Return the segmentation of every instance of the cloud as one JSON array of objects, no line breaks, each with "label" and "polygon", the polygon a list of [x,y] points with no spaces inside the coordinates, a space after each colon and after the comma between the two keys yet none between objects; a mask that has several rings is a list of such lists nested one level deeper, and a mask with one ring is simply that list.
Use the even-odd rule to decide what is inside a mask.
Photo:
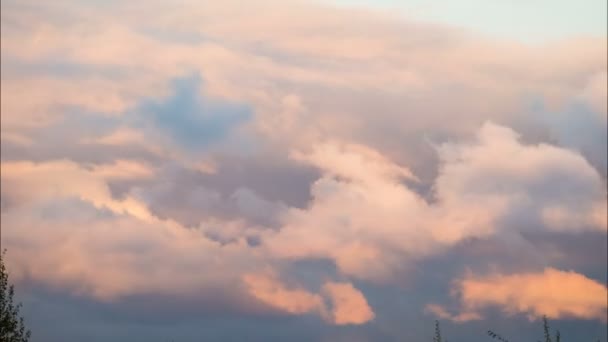
[{"label": "cloud", "polygon": [[608,114],[608,105],[606,100],[608,91],[608,73],[605,71],[601,71],[590,77],[580,96],[582,100],[586,102],[594,111],[602,119],[606,122]]},{"label": "cloud", "polygon": [[462,322],[474,319],[482,319],[478,311],[490,307],[498,307],[505,313],[511,315],[521,313],[526,314],[531,320],[540,318],[544,315],[551,319],[570,318],[606,320],[606,315],[608,290],[605,285],[572,271],[563,271],[552,268],[547,268],[540,272],[532,272],[513,274],[494,274],[483,276],[468,275],[455,281],[454,293],[458,298],[464,312],[457,315],[451,315],[442,307],[434,304],[427,306],[427,310],[442,318]]},{"label": "cloud", "polygon": [[[239,184],[229,184],[240,180],[234,177],[246,171],[250,178],[262,176],[264,178],[272,176],[261,174],[254,166],[244,170],[231,170],[224,172],[226,165],[222,165],[221,169],[210,172],[195,165],[188,167],[178,164],[171,164],[162,168],[158,177],[162,181],[138,187],[132,189],[148,206],[153,213],[159,217],[173,219],[188,227],[198,227],[201,222],[211,217],[227,220],[242,220],[252,226],[257,226],[269,228],[277,228],[277,218],[287,207],[280,201],[268,201],[253,190]],[[279,175],[285,172],[275,168],[274,173]],[[288,186],[294,187],[295,179],[295,174],[294,179]],[[241,169],[242,165],[238,161],[236,165]],[[282,191],[286,192],[290,189],[285,187]]]},{"label": "cloud", "polygon": [[[550,129],[552,135],[561,145],[574,150],[580,151],[599,172],[605,177],[608,169],[608,134],[606,128],[606,119],[605,115],[606,111],[595,111],[591,105],[584,104],[584,103],[576,103],[570,106],[563,111],[546,113],[544,119]],[[604,98],[604,102],[608,102],[608,98]],[[579,134],[584,131],[587,134]],[[604,115],[603,119],[600,115]]]},{"label": "cloud", "polygon": [[[352,325],[381,320],[373,329],[384,339],[391,338],[384,305],[375,305],[374,290],[392,294],[413,284],[427,261],[448,260],[452,272],[477,264],[477,254],[503,270],[517,274],[541,266],[570,269],[600,279],[606,266],[580,246],[576,252],[543,244],[542,237],[559,236],[559,247],[606,239],[606,52],[603,38],[582,38],[528,45],[490,39],[475,33],[411,21],[390,14],[293,1],[182,1],[180,7],[165,1],[108,2],[60,0],[42,3],[26,0],[2,2],[2,128],[2,243],[10,250],[10,268],[21,285],[31,283],[103,303],[134,305],[129,298],[179,298],[185,302],[203,297],[215,311],[227,306],[235,312],[294,315],[317,315],[332,324]],[[482,315],[477,310],[454,313],[442,307],[429,307],[438,316],[465,321]],[[346,336],[378,336],[343,327]],[[413,295],[424,299],[433,292],[425,287]],[[408,305],[403,311],[418,315],[420,305]],[[482,298],[480,308],[501,304]],[[259,273],[265,266],[278,273]],[[530,102],[543,104],[530,110]]]},{"label": "cloud", "polygon": [[361,145],[353,144],[342,144],[335,142],[330,142],[316,147],[311,153],[306,155],[296,152],[293,155],[293,159],[309,163],[330,172],[330,176],[344,177],[346,179],[365,182],[373,182],[374,180],[370,175],[375,175],[388,178],[394,178],[415,179],[411,171],[406,168],[393,164],[378,152]]},{"label": "cloud", "polygon": [[[2,201],[3,243],[11,247],[10,265],[16,282],[32,282],[77,295],[88,296],[104,301],[114,301],[130,296],[155,293],[159,294],[192,296],[197,292],[203,297],[213,291],[232,293],[235,300],[240,298],[238,288],[230,288],[229,283],[256,262],[255,252],[248,253],[247,228],[234,221],[204,220],[201,230],[188,230],[175,221],[159,218],[150,211],[144,202],[131,192],[119,199],[113,197],[107,183],[111,180],[145,179],[153,176],[155,171],[143,165],[127,161],[87,168],[66,161],[36,164],[25,162],[2,162]],[[224,235],[232,234],[229,244],[223,244],[207,237],[214,227],[222,227]],[[242,308],[248,305],[246,300],[237,301],[232,307]]]},{"label": "cloud", "polygon": [[332,303],[333,309],[331,313],[331,319],[336,325],[355,324],[363,324],[373,319],[375,315],[369,306],[365,298],[360,291],[355,288],[349,283],[341,283],[329,282],[323,285],[323,291],[330,299]]},{"label": "cloud", "polygon": [[94,207],[89,202],[72,197],[62,199],[40,200],[2,213],[2,220],[6,226],[3,230],[3,243],[12,248],[9,262],[14,282],[40,284],[57,291],[88,297],[104,302],[118,302],[130,297],[151,295],[191,298],[195,297],[205,301],[218,303],[235,311],[256,312],[249,307],[245,294],[233,285],[240,275],[257,263],[257,257],[247,252],[248,245],[243,237],[225,245],[207,238],[203,231],[187,230],[177,224],[148,217],[140,218]]},{"label": "cloud", "polygon": [[[494,224],[498,224],[508,229],[516,229],[525,230],[540,225],[552,230],[568,231],[589,229],[606,230],[606,197],[605,184],[600,175],[581,155],[573,151],[546,144],[539,144],[535,146],[525,146],[518,141],[518,136],[513,130],[487,123],[478,131],[476,143],[470,144],[445,144],[439,148],[440,157],[444,164],[440,169],[440,174],[435,183],[436,197],[448,207],[452,206],[460,211],[464,210],[467,217],[479,216],[466,213],[467,209],[474,212],[475,207],[468,207],[468,204],[484,203],[485,211],[493,207]],[[484,229],[470,226],[462,229]],[[456,210],[447,214],[458,215]],[[453,222],[459,222],[458,217],[454,217]]]},{"label": "cloud", "polygon": [[319,295],[314,294],[302,289],[291,289],[287,288],[272,275],[261,275],[252,274],[244,276],[243,280],[248,288],[250,293],[261,301],[270,305],[280,310],[293,314],[300,314],[324,310],[322,299]]},{"label": "cloud", "polygon": [[100,208],[108,209],[118,214],[127,213],[143,220],[150,220],[151,216],[147,208],[139,201],[131,196],[120,200],[113,199],[105,181],[138,178],[139,179],[151,177],[154,172],[149,167],[129,161],[118,161],[110,165],[96,166],[88,170],[70,161],[58,161],[38,164],[27,162],[2,162],[2,172],[3,197],[8,198],[11,202],[24,205],[41,200],[51,201],[57,199],[68,197],[80,198]]},{"label": "cloud", "polygon": [[[374,318],[374,314],[361,292],[355,288],[350,283],[328,282],[323,285],[321,294],[316,294],[300,288],[289,288],[279,281],[276,275],[271,270],[262,274],[246,274],[243,279],[251,294],[261,301],[271,306],[288,313],[295,314],[317,313],[330,322],[337,325],[362,324],[366,323]],[[325,299],[330,300],[330,306],[326,304]]]},{"label": "cloud", "polygon": [[[326,258],[334,261],[342,275],[375,282],[389,282],[412,263],[440,252],[467,238],[535,230],[571,232],[586,231],[605,232],[605,224],[601,219],[603,198],[600,175],[576,152],[547,145],[523,145],[511,129],[488,123],[480,128],[478,135],[469,142],[443,144],[438,149],[442,165],[434,189],[434,197],[430,202],[408,186],[415,178],[410,171],[378,153],[362,146],[333,144],[316,146],[310,153],[294,152],[295,159],[318,167],[322,175],[312,186],[312,202],[304,209],[290,207],[278,214],[279,230],[262,231],[240,220],[251,209],[271,208],[270,204],[244,189],[235,192],[237,209],[243,211],[233,216],[200,219],[196,230],[186,230],[177,221],[160,217],[146,205],[145,192],[130,190],[120,199],[113,197],[107,182],[136,179],[154,179],[159,171],[131,160],[85,167],[67,161],[42,163],[2,162],[3,200],[8,200],[9,206],[2,214],[8,228],[3,241],[17,248],[17,279],[29,279],[104,300],[112,300],[142,292],[170,293],[203,291],[228,285],[262,263],[275,263],[285,259],[307,259]],[[348,284],[326,283],[318,294],[299,287],[289,288],[271,277],[244,277],[249,293],[261,302],[292,314],[315,313],[336,324],[359,324],[371,320],[374,316],[363,295]],[[219,203],[218,195],[183,191],[195,197],[191,211],[201,205]],[[91,208],[84,211],[85,217],[77,215],[82,205],[73,206],[71,199],[77,199]],[[212,278],[191,271],[202,263]],[[260,246],[252,246],[247,239],[252,236],[260,238]],[[47,258],[31,258],[30,253],[34,249]],[[172,256],[158,264],[160,255]],[[159,270],[154,276],[150,274],[151,266]],[[475,315],[454,316],[464,320]],[[228,290],[243,295],[238,288]],[[82,231],[72,227],[86,225]],[[61,271],[50,274],[51,268]]]},{"label": "cloud", "polygon": [[601,177],[585,159],[575,152],[545,144],[525,145],[518,141],[517,133],[508,128],[486,122],[472,142],[446,143],[439,146],[438,151],[441,162],[438,176],[433,186],[433,200],[429,202],[403,182],[403,177],[413,178],[406,169],[363,148],[353,147],[346,149],[332,143],[318,146],[308,155],[295,154],[297,159],[308,162],[322,170],[323,176],[313,184],[313,200],[307,209],[290,209],[283,218],[284,228],[267,239],[267,246],[277,257],[292,258],[330,258],[343,273],[365,279],[383,279],[408,262],[434,254],[467,238],[540,230],[571,232],[584,231],[606,232],[606,197]]},{"label": "cloud", "polygon": [[479,320],[483,319],[481,315],[475,312],[463,312],[455,315],[448,312],[445,308],[440,305],[436,304],[429,304],[425,306],[425,312],[435,315],[437,318],[441,319],[450,320],[455,322],[462,323],[475,320]]}]

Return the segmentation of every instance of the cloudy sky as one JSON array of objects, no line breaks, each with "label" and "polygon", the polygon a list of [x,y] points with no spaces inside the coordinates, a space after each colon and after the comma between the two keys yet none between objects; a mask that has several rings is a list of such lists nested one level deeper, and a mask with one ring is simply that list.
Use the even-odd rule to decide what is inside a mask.
[{"label": "cloudy sky", "polygon": [[486,330],[493,329],[513,340],[534,340],[543,336],[538,319],[547,314],[568,341],[607,340],[607,92],[606,1],[417,0],[262,0],[256,1],[120,0],[3,0],[1,12],[1,244],[34,342],[169,341],[431,341],[436,318],[451,341],[487,341]]}]

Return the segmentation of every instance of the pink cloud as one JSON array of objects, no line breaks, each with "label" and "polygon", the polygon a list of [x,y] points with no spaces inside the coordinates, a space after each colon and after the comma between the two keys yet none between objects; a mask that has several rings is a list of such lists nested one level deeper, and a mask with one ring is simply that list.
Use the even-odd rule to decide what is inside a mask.
[{"label": "pink cloud", "polygon": [[[41,68],[23,72],[7,63],[8,76],[2,78],[2,142],[17,147],[11,158],[2,160],[3,242],[11,251],[11,266],[18,281],[31,280],[102,300],[114,300],[141,292],[196,295],[214,287],[251,298],[289,314],[317,314],[333,324],[363,324],[376,316],[362,293],[347,281],[350,277],[373,282],[389,282],[411,264],[446,250],[466,239],[535,230],[573,234],[588,232],[605,234],[607,228],[606,179],[581,153],[552,143],[527,144],[509,125],[516,123],[532,132],[524,137],[544,141],[547,128],[525,109],[530,96],[556,109],[577,100],[597,111],[599,125],[606,122],[606,64],[605,39],[581,39],[534,46],[492,41],[446,28],[419,24],[375,12],[343,10],[299,2],[267,1],[251,3],[236,1],[205,3],[187,1],[183,7],[164,2],[124,2],[92,11],[84,5],[60,1],[32,6],[3,6],[3,57]],[[286,157],[321,174],[311,186],[308,204],[286,208],[245,189],[256,177],[243,177],[233,195],[243,213],[277,212],[279,227],[268,229],[248,224],[238,214],[224,219],[209,219],[190,230],[172,218],[158,218],[135,185],[120,198],[111,193],[109,182],[145,181],[161,191],[168,181],[156,171],[172,162],[207,175],[219,176],[214,158],[221,150],[194,159],[162,140],[150,139],[138,125],[131,125],[129,113],[143,102],[167,96],[171,80],[186,73],[200,74],[206,84],[204,94],[246,102],[255,114],[243,130],[257,138],[251,149],[262,165],[268,155]],[[598,318],[601,305],[586,297],[543,295],[536,285],[514,290],[516,281],[555,286],[561,280],[566,289],[589,289],[588,293],[604,294],[603,289],[580,275],[549,269],[541,274],[468,278],[460,283],[463,297],[471,310],[494,305],[536,316],[542,311],[555,317]],[[119,121],[119,129],[79,141],[56,147],[60,156],[37,154],[39,138],[57,122],[68,118],[66,108]],[[254,272],[262,265],[316,258],[332,260],[345,282],[326,282],[317,293],[297,284],[284,284],[278,275]],[[83,165],[69,159],[83,144],[128,148],[142,145],[159,159],[148,163],[121,159],[107,164]],[[453,315],[438,305],[427,309],[440,317],[461,321],[479,318],[475,310]],[[190,207],[177,210],[199,210],[207,196],[216,202],[224,199],[219,192],[201,192]],[[67,77],[53,68],[56,60],[76,69]],[[191,43],[155,36],[161,31],[169,35],[194,37]],[[444,143],[433,146],[422,140],[439,135]],[[247,241],[253,231],[260,244],[254,248]],[[426,195],[418,187],[432,188]]]},{"label": "pink cloud", "polygon": [[248,274],[243,277],[244,282],[248,288],[249,293],[259,300],[282,311],[293,314],[300,314],[314,312],[322,312],[324,308],[322,297],[302,289],[294,288],[288,288],[277,279],[271,272],[270,274]]},{"label": "pink cloud", "polygon": [[355,288],[349,283],[342,283],[328,282],[323,285],[323,293],[327,295],[331,301],[333,309],[330,315],[332,321],[337,325],[356,324],[363,324],[373,319],[375,315],[361,292]]},{"label": "pink cloud", "polygon": [[434,184],[435,202],[429,202],[401,181],[406,177],[413,178],[405,168],[364,148],[344,148],[332,143],[315,147],[310,154],[295,154],[298,160],[307,162],[322,170],[323,175],[312,187],[313,200],[306,209],[291,209],[284,217],[284,227],[278,233],[269,233],[266,244],[271,253],[280,258],[308,258],[323,257],[332,259],[344,274],[370,280],[384,280],[405,263],[431,255],[470,237],[484,237],[503,232],[514,232],[532,229],[573,233],[584,231],[606,232],[606,199],[601,176],[582,156],[573,151],[546,144],[528,145],[521,143],[517,134],[511,129],[486,122],[479,130],[475,138],[471,142],[446,143],[437,148],[440,160],[439,175]]},{"label": "pink cloud", "polygon": [[[282,283],[272,270],[267,270],[263,273],[252,273],[244,275],[243,280],[250,294],[262,302],[279,310],[292,314],[301,314],[316,313],[329,322],[336,325],[364,324],[373,319],[375,315],[363,294],[349,283],[337,282],[326,282],[322,287],[321,293],[317,294],[298,287],[289,287]],[[329,300],[329,305],[325,302]]]},{"label": "pink cloud", "polygon": [[480,310],[490,307],[497,307],[509,315],[520,314],[525,314],[532,320],[545,316],[554,319],[569,318],[606,320],[608,290],[605,285],[572,271],[563,271],[547,267],[544,271],[512,274],[493,274],[485,276],[468,275],[455,281],[454,293],[460,301],[463,311],[456,315],[452,315],[440,305],[432,304],[427,306],[427,311],[432,313],[441,318],[462,322],[481,318]]}]

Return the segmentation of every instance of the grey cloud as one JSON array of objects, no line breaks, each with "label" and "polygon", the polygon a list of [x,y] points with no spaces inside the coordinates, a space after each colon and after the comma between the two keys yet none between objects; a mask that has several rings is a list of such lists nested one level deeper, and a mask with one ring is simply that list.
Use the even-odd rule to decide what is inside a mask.
[{"label": "grey cloud", "polygon": [[603,176],[605,180],[608,172],[608,131],[606,128],[606,120],[602,121],[599,114],[595,113],[592,109],[587,106],[579,104],[575,104],[566,109],[565,111],[556,113],[547,113],[545,117],[548,124],[557,141],[562,145],[579,151],[590,161]]},{"label": "grey cloud", "polygon": [[166,164],[155,179],[137,185],[134,180],[119,184],[113,183],[112,188],[124,191],[136,190],[143,200],[149,204],[151,210],[161,217],[169,217],[177,220],[188,226],[195,226],[206,217],[216,217],[224,219],[244,219],[252,224],[270,227],[278,227],[277,217],[288,206],[305,206],[308,201],[309,186],[316,176],[317,172],[309,167],[298,165],[290,161],[280,159],[278,155],[263,159],[220,156],[215,161],[217,169],[211,174],[187,168],[174,163]]},{"label": "grey cloud", "polygon": [[27,160],[38,162],[66,159],[82,164],[100,164],[111,163],[118,159],[124,159],[135,160],[153,164],[161,162],[164,158],[144,147],[132,145],[128,146],[110,146],[101,144],[87,143],[79,143],[68,138],[59,140],[47,140],[41,137],[36,140],[36,146],[25,146],[9,142],[2,142],[2,146],[0,150],[2,155],[2,160],[9,161],[16,161]]}]

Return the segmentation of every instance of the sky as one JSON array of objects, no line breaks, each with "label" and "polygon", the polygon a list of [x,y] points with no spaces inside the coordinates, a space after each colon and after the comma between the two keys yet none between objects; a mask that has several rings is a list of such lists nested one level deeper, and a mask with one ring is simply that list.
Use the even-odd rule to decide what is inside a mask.
[{"label": "sky", "polygon": [[555,41],[570,36],[592,35],[598,37],[605,37],[608,8],[608,3],[603,0],[586,0],[582,1],[562,0],[513,0],[509,1],[499,0],[446,0],[433,2],[420,0],[333,0],[333,4],[344,6],[357,6],[363,8],[396,12],[411,20],[427,21],[445,25],[473,30],[486,35],[504,39],[511,39],[525,41],[531,43],[537,43],[549,40]]},{"label": "sky", "polygon": [[437,319],[449,341],[488,341],[488,328],[512,340],[541,340],[544,314],[568,341],[606,341],[608,299],[607,146],[607,58],[605,1],[463,1],[261,0],[255,1],[119,0],[1,1],[0,234],[8,269],[34,342],[119,341],[362,341],[431,341]]}]

